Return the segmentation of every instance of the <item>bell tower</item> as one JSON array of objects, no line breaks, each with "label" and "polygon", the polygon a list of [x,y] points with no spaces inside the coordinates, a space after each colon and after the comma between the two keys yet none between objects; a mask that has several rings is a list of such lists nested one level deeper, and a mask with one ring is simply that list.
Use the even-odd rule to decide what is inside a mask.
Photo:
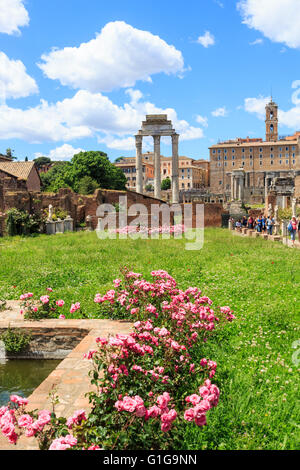
[{"label": "bell tower", "polygon": [[271,96],[271,100],[266,106],[266,121],[265,119],[266,127],[266,141],[269,142],[273,142],[278,141],[278,106],[273,100]]}]

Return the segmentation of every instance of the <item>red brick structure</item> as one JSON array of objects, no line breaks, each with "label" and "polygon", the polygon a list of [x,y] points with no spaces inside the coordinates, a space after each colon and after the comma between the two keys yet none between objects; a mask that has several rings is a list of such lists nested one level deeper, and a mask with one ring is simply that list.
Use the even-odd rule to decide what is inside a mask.
[{"label": "red brick structure", "polygon": [[14,180],[24,180],[26,183],[26,187],[28,191],[40,191],[41,186],[41,182],[40,177],[34,162],[26,162],[4,161],[0,158],[0,181],[6,178],[10,178]]},{"label": "red brick structure", "polygon": [[[82,195],[75,193],[69,188],[61,189],[56,193],[45,193],[38,191],[28,191],[27,183],[24,179],[20,179],[11,175],[4,174],[0,179],[0,233],[4,233],[4,218],[1,214],[12,208],[16,208],[31,213],[41,214],[48,210],[50,204],[55,208],[65,211],[74,219],[74,228],[81,223],[86,221],[87,215],[92,217],[91,225],[94,230],[97,226],[98,222],[97,209],[101,204],[111,204],[118,212],[118,206],[120,202],[120,197],[127,197],[127,206],[128,210],[133,204],[140,204],[144,206],[148,215],[148,225],[151,226],[151,206],[164,204],[164,201],[145,195],[140,194],[133,191],[128,191],[105,190],[97,189],[93,195]],[[222,204],[205,204],[205,226],[216,226],[221,227],[222,223],[222,214],[226,213],[223,208]],[[137,218],[140,214],[128,215],[128,224]],[[196,224],[196,205],[194,202],[193,207],[193,224]],[[169,223],[174,224],[173,215]],[[182,212],[184,212],[184,204],[181,204]],[[120,213],[119,215],[117,211],[117,227]],[[159,214],[159,222],[161,223],[161,214]]]}]

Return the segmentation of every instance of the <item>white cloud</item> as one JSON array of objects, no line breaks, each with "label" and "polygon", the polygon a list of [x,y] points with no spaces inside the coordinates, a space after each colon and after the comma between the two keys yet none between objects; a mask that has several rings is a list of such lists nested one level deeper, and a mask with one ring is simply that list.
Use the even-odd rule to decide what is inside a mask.
[{"label": "white cloud", "polygon": [[220,107],[213,111],[212,112],[211,114],[215,117],[225,117],[228,113],[227,109],[225,108],[227,107]]},{"label": "white cloud", "polygon": [[199,36],[197,42],[203,46],[203,47],[208,48],[209,46],[213,46],[215,43],[215,39],[213,35],[208,31],[207,30],[203,36]]},{"label": "white cloud", "polygon": [[46,155],[42,153],[35,153],[35,157],[37,158],[42,156],[46,156],[50,158],[53,161],[60,161],[71,160],[75,154],[77,154],[85,150],[81,148],[75,148],[68,144],[65,144],[61,146],[51,150],[48,155]]},{"label": "white cloud", "polygon": [[99,143],[105,143],[105,144],[108,148],[120,150],[127,150],[127,151],[136,149],[135,148],[135,139],[134,137],[130,137],[118,139],[108,135],[109,136],[103,137],[99,137],[98,140]]},{"label": "white cloud", "polygon": [[259,38],[249,43],[251,45],[259,45],[263,44],[263,39]]},{"label": "white cloud", "polygon": [[[290,110],[285,111],[279,108],[278,113],[279,125],[288,127],[295,131],[300,129],[300,80],[297,80],[292,83],[292,87],[295,91],[293,92],[291,100],[294,106]],[[265,118],[265,108],[266,104],[270,101],[270,97],[259,96],[258,98],[246,98],[244,102],[244,108],[247,112],[255,114],[259,119],[264,120]]]},{"label": "white cloud", "polygon": [[110,91],[116,88],[134,86],[137,80],[151,81],[151,75],[163,72],[167,74],[176,74],[184,71],[184,61],[181,53],[173,46],[168,44],[158,36],[146,31],[139,30],[121,21],[109,22],[95,38],[86,43],[82,43],[79,47],[68,47],[58,50],[53,50],[49,53],[42,55],[43,63],[38,64],[48,78],[60,80],[61,84],[74,88],[85,89],[92,92],[105,91]]},{"label": "white cloud", "polygon": [[38,106],[24,110],[9,107],[6,105],[0,106],[0,139],[17,138],[34,143],[63,141],[67,142],[79,138],[95,136],[111,148],[127,149],[132,146],[132,138],[139,128],[146,114],[167,114],[172,121],[175,128],[181,135],[181,140],[191,140],[203,137],[203,129],[191,126],[187,121],[179,119],[176,112],[173,108],[160,108],[150,102],[140,100],[144,97],[139,90],[131,90],[126,92],[130,97],[131,101],[121,106],[116,105],[107,97],[100,93],[94,94],[84,90],[80,90],[71,98],[52,104],[42,100]]},{"label": "white cloud", "polygon": [[202,115],[197,115],[196,120],[199,124],[205,127],[208,127],[208,118],[206,117],[200,116]]},{"label": "white cloud", "polygon": [[299,0],[242,0],[238,2],[238,8],[243,18],[243,22],[250,28],[260,31],[266,37],[272,41],[282,43],[292,48],[300,48],[300,30],[299,26],[300,22],[300,15]]},{"label": "white cloud", "polygon": [[265,119],[265,108],[267,103],[270,102],[270,97],[266,97],[260,96],[257,98],[246,98],[244,101],[244,108],[247,112],[256,114],[257,117],[262,120]]},{"label": "white cloud", "polygon": [[19,26],[20,27],[29,25],[29,16],[27,10],[25,9],[23,0],[0,0],[0,33],[5,33],[10,35],[15,34],[20,34]]},{"label": "white cloud", "polygon": [[31,143],[39,143],[53,141],[69,141],[77,138],[92,137],[92,132],[88,127],[80,125],[76,126],[72,126],[67,123],[63,115],[58,111],[58,104],[50,104],[43,100],[41,100],[40,104],[35,107],[26,109],[14,108],[4,105],[0,106],[0,139],[11,139],[15,138],[24,140]]},{"label": "white cloud", "polygon": [[7,98],[18,98],[25,97],[38,92],[38,87],[34,79],[29,76],[26,72],[26,69],[23,63],[19,60],[13,60],[9,59],[5,53],[0,51],[0,100],[4,103]]}]

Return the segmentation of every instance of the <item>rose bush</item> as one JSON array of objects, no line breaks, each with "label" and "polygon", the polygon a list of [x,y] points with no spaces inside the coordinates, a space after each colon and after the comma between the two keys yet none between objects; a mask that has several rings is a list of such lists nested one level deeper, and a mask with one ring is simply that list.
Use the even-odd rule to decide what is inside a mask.
[{"label": "rose bush", "polygon": [[[114,318],[125,318],[134,320],[132,332],[126,335],[119,334],[114,337],[97,338],[95,348],[85,355],[85,359],[91,361],[90,377],[95,391],[89,394],[91,411],[88,415],[81,409],[68,418],[57,418],[54,412],[41,422],[40,414],[25,413],[25,404],[21,404],[21,412],[6,408],[0,419],[0,428],[11,442],[16,442],[19,434],[36,435],[42,448],[57,449],[180,449],[186,426],[205,426],[212,409],[217,406],[220,394],[218,387],[212,383],[217,367],[217,363],[201,355],[201,349],[214,332],[235,318],[229,306],[212,309],[212,301],[196,287],[190,287],[183,291],[177,287],[175,279],[163,270],[152,271],[152,281],[143,279],[141,274],[123,268],[123,278],[113,280],[114,288],[103,294],[96,294],[95,301]],[[21,413],[20,418],[16,419],[16,413]]]}]

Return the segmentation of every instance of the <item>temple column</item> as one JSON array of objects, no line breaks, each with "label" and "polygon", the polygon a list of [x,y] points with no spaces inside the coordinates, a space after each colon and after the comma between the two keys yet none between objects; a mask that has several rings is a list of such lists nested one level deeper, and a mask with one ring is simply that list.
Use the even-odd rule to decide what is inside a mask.
[{"label": "temple column", "polygon": [[239,194],[238,196],[239,200],[243,201],[244,195],[244,179],[245,178],[241,177],[239,179]]},{"label": "temple column", "polygon": [[175,204],[179,203],[179,173],[178,152],[178,146],[179,136],[178,134],[174,134],[171,136],[172,140],[172,203]]},{"label": "temple column", "polygon": [[142,194],[143,192],[143,174],[142,153],[142,144],[143,136],[141,135],[137,135],[135,136],[136,144],[136,192]]},{"label": "temple column", "polygon": [[235,175],[231,174],[231,199],[233,200],[235,199],[234,192],[234,176]]},{"label": "temple column", "polygon": [[160,135],[155,135],[153,136],[154,142],[154,197],[160,199],[161,197],[161,174],[160,153]]},{"label": "temple column", "polygon": [[237,200],[238,198],[238,179],[236,176],[234,179],[234,199]]}]

